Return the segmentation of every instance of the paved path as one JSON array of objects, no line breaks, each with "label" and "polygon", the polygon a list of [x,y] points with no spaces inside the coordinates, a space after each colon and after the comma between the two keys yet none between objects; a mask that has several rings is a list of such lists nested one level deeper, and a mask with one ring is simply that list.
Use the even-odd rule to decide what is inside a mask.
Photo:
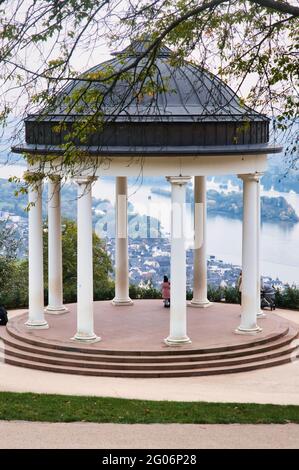
[{"label": "paved path", "polygon": [[[298,362],[272,368],[243,373],[214,376],[160,379],[124,379],[118,378],[74,376],[65,374],[56,374],[48,372],[38,371],[0,364],[0,390],[6,391],[48,393],[103,396],[157,400],[226,402],[246,402],[284,404],[294,404],[299,405],[299,360]],[[299,312],[279,310],[279,314],[289,320],[299,322]]]},{"label": "paved path", "polygon": [[0,421],[0,448],[96,448],[100,449],[127,448],[187,449],[192,448],[204,449],[223,448],[299,448],[299,425],[292,424],[282,425],[201,425],[177,424],[163,425],[159,424],[147,425],[104,424],[84,423],[47,423],[12,421],[8,422]]}]

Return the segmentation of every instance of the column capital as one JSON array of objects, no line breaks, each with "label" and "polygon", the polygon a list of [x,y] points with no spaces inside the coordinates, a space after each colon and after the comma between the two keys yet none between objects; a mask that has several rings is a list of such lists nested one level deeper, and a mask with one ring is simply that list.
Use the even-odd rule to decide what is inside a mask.
[{"label": "column capital", "polygon": [[44,173],[37,171],[30,170],[26,170],[23,174],[24,180],[28,179],[32,179],[32,182],[41,182],[44,178],[45,177]]},{"label": "column capital", "polygon": [[244,181],[254,181],[259,182],[261,177],[264,175],[264,172],[257,172],[253,173],[243,174],[238,174],[237,176]]},{"label": "column capital", "polygon": [[167,176],[166,178],[168,182],[169,182],[172,184],[181,186],[186,184],[187,183],[191,180],[191,176]]},{"label": "column capital", "polygon": [[97,180],[97,177],[93,176],[77,176],[72,179],[79,185],[84,184],[90,184]]},{"label": "column capital", "polygon": [[48,178],[51,182],[55,183],[59,183],[61,181],[62,177],[61,175],[57,174],[52,174],[48,176]]}]

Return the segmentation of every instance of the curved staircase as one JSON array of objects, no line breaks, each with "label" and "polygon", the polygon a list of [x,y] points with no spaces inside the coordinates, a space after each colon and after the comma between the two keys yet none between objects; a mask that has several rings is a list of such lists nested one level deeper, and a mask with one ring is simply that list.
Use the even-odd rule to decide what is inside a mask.
[{"label": "curved staircase", "polygon": [[220,345],[208,347],[202,349],[187,347],[175,347],[158,350],[141,351],[127,350],[107,350],[79,344],[59,344],[21,333],[12,323],[8,323],[7,328],[0,331],[0,335],[3,342],[4,359],[7,364],[33,369],[62,373],[97,376],[136,378],[178,377],[200,376],[243,372],[270,367],[287,363],[296,359],[298,353],[298,328],[292,324],[283,323],[278,330],[264,337],[254,336],[245,343],[240,341],[230,345]]}]

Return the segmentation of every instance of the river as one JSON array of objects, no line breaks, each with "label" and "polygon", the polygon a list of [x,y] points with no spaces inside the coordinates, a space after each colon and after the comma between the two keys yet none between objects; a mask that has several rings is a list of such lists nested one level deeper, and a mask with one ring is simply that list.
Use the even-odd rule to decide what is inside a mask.
[{"label": "river", "polygon": [[[263,275],[278,278],[283,281],[299,285],[299,224],[264,222],[261,228],[261,270]],[[207,222],[207,247],[208,255],[214,255],[220,259],[240,265],[241,261],[242,224],[240,220],[219,216],[209,216]],[[128,192],[130,201],[138,212],[159,218],[166,233],[170,231],[170,199],[150,192],[151,184],[137,182],[135,185],[130,182]],[[94,184],[93,195],[98,198],[114,201],[114,185],[112,180],[101,179]],[[284,196],[299,215],[299,194],[293,193],[280,193],[272,190],[267,192],[262,189],[262,195],[273,196]],[[20,166],[1,166],[0,171],[0,178],[7,178],[12,175],[21,176],[25,168]],[[192,220],[190,207],[188,211],[187,224],[188,245],[192,244]],[[218,189],[218,184],[213,181],[208,181],[208,189]],[[229,185],[227,191],[239,188]]]}]

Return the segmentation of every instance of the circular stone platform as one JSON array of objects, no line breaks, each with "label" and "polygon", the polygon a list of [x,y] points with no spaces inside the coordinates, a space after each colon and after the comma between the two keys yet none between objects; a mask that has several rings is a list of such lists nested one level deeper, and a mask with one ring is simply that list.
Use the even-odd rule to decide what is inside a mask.
[{"label": "circular stone platform", "polygon": [[70,339],[76,331],[76,304],[68,305],[69,313],[58,315],[45,314],[50,327],[46,330],[28,330],[24,325],[27,315],[23,314],[9,321],[7,328],[0,333],[5,345],[5,361],[13,365],[57,372],[89,375],[131,377],[176,377],[227,373],[250,370],[282,364],[294,359],[297,345],[298,327],[270,312],[267,317],[259,322],[264,331],[254,336],[238,335],[234,332],[240,321],[240,305],[215,304],[206,309],[188,308],[188,333],[193,343],[180,346],[168,346],[163,342],[169,332],[169,309],[165,309],[161,300],[135,300],[134,305],[118,307],[112,305],[110,301],[94,302],[95,332],[103,341],[92,344],[81,344]]}]

